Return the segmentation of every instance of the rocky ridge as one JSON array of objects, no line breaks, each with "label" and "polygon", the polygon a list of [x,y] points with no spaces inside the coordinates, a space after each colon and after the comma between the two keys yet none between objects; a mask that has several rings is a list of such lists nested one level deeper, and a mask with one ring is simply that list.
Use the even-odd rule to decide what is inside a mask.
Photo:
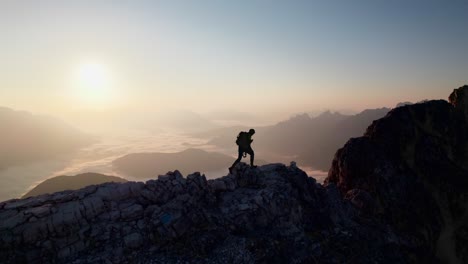
[{"label": "rocky ridge", "polygon": [[325,185],[319,184],[295,165],[272,164],[252,168],[241,162],[230,175],[210,181],[198,172],[185,177],[176,170],[146,182],[108,183],[90,186],[76,191],[68,191],[0,203],[0,262],[5,263],[455,263],[468,263],[468,181],[468,118],[467,103],[468,85],[454,91],[447,102],[442,100],[404,106],[394,109],[384,118],[374,122],[363,137],[351,139],[336,154]]},{"label": "rocky ridge", "polygon": [[394,242],[388,239],[388,230],[374,230],[376,241],[360,242],[372,227],[361,228],[355,221],[359,214],[348,201],[342,199],[334,184],[324,187],[308,176],[293,163],[289,166],[278,164],[265,165],[254,169],[241,162],[232,174],[215,180],[208,180],[197,172],[186,177],[175,171],[146,182],[108,183],[90,186],[76,191],[67,191],[19,200],[12,200],[0,204],[0,258],[2,263],[29,263],[44,262],[67,263],[175,263],[186,261],[193,263],[251,263],[255,262],[272,263],[288,262],[297,263],[313,263],[319,258],[330,263],[341,263],[351,256],[365,262],[391,260],[402,258],[401,254],[389,251]]}]

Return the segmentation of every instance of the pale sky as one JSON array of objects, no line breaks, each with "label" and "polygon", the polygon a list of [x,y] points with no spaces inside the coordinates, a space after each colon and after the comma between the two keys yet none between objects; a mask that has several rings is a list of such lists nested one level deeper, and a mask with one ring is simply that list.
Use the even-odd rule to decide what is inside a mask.
[{"label": "pale sky", "polygon": [[468,83],[468,1],[403,0],[399,1],[370,0],[366,1],[251,1],[179,1],[175,0],[161,1],[42,1],[0,0],[0,105],[16,109],[62,116],[72,112],[109,111],[161,112],[170,108],[181,108],[197,112],[229,110],[257,113],[288,113],[314,111],[322,109],[349,109],[357,111],[367,108],[390,107],[401,101],[418,101],[424,99],[446,99],[452,89]]}]

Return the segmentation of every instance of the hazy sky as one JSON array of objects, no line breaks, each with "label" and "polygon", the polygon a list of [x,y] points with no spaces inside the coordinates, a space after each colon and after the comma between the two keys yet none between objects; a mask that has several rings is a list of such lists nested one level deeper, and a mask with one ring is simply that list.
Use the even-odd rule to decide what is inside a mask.
[{"label": "hazy sky", "polygon": [[92,111],[163,111],[169,108],[182,108],[199,112],[218,110],[231,110],[253,112],[298,112],[325,109],[350,109],[359,110],[370,107],[392,106],[401,101],[415,101],[423,99],[447,98],[452,89],[468,83],[468,1],[395,0],[341,1],[220,1],[64,1],[42,1],[0,0],[0,105],[36,112],[62,115],[69,112]]}]

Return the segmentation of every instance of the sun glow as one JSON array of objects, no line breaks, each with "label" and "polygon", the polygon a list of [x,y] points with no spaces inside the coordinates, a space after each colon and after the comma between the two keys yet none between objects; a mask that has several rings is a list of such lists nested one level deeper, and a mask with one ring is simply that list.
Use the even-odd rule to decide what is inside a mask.
[{"label": "sun glow", "polygon": [[105,65],[97,63],[82,63],[77,69],[74,74],[73,87],[73,97],[86,104],[94,107],[99,106],[103,106],[112,101],[113,93],[110,73],[108,69]]}]

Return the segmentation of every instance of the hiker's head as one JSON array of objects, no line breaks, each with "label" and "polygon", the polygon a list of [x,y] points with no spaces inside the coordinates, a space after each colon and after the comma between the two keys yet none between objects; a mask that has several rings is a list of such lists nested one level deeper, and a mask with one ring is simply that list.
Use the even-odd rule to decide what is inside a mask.
[{"label": "hiker's head", "polygon": [[250,129],[249,132],[250,136],[251,135],[255,134],[255,130],[254,129]]}]

